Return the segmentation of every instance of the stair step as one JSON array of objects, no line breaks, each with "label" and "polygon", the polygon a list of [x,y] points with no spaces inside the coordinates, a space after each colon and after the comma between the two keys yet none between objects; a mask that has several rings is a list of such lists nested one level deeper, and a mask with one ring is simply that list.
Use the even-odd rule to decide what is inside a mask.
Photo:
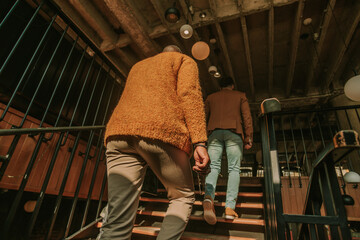
[{"label": "stair step", "polygon": [[[239,192],[238,195],[238,197],[242,197],[257,198],[261,198],[263,197],[263,193],[261,192]],[[226,192],[217,192],[216,191],[215,196],[226,196]],[[163,193],[167,191],[164,189],[158,189],[158,193]],[[195,194],[199,195],[203,195],[203,192],[197,191],[195,191]]]},{"label": "stair step", "polygon": [[[219,240],[254,240],[258,238],[246,237],[230,236],[218,235],[201,233],[189,232],[184,232],[184,233],[181,238],[183,240],[210,240],[214,239]],[[157,236],[160,229],[159,227],[144,227],[140,226],[138,227],[134,227],[133,230],[133,234],[136,234],[150,236]]]},{"label": "stair step", "polygon": [[[244,208],[259,209],[259,210],[264,208],[263,204],[261,203],[237,203],[236,206],[236,208]],[[140,201],[148,202],[165,203],[169,203],[169,201],[168,199],[160,198],[152,198],[140,197]],[[214,202],[214,206],[225,207],[225,202]],[[196,206],[202,206],[202,201],[195,201],[194,204]]]},{"label": "stair step", "polygon": [[[241,224],[257,226],[264,227],[265,225],[265,221],[262,219],[258,219],[238,218],[230,220],[222,217],[217,217],[217,222],[228,223],[237,224]],[[166,212],[154,211],[139,210],[138,209],[137,214],[142,215],[152,216],[159,217],[164,217]],[[190,220],[195,220],[204,221],[204,220],[203,216],[199,216],[191,215],[190,218]]]}]

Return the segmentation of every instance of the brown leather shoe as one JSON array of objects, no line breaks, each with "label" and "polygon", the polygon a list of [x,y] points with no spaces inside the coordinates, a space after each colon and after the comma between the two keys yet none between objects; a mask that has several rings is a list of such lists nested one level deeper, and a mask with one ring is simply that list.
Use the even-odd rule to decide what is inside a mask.
[{"label": "brown leather shoe", "polygon": [[225,218],[228,219],[233,219],[238,218],[238,214],[235,212],[236,211],[228,207],[226,207],[225,212]]},{"label": "brown leather shoe", "polygon": [[212,225],[216,224],[217,220],[214,208],[213,199],[209,196],[205,196],[203,203],[204,214],[204,218],[207,223],[211,225]]}]

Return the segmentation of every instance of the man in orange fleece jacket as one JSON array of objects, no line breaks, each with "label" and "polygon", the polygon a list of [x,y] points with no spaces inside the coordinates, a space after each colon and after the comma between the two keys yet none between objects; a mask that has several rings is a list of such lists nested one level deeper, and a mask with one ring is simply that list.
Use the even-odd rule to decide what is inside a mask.
[{"label": "man in orange fleece jacket", "polygon": [[194,184],[189,160],[194,147],[194,154],[195,164],[192,169],[199,172],[207,171],[209,159],[206,147],[207,138],[204,107],[198,76],[198,70],[196,62],[191,58],[181,53],[178,47],[171,45],[164,48],[163,52],[139,62],[133,66],[128,76],[125,88],[119,101],[107,125],[105,134],[108,182],[108,207],[106,219],[97,239],[130,239],[136,215],[141,188],[147,166],[151,168],[165,187],[170,201],[157,239],[180,239],[189,219],[194,201]]}]

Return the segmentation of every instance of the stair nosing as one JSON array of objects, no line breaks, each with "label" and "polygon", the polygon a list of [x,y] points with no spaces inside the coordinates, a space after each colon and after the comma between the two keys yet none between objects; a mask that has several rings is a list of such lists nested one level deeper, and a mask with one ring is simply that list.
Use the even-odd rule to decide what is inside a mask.
[{"label": "stair nosing", "polygon": [[[237,203],[236,206],[236,208],[240,208],[257,209],[264,209],[264,207],[262,203]],[[140,197],[140,201],[149,202],[165,203],[169,203],[169,200],[164,198],[152,198]],[[214,206],[219,206],[223,207],[225,206],[225,202],[214,202]],[[202,205],[202,201],[195,201],[194,204],[196,206],[200,206]]]},{"label": "stair nosing", "polygon": [[[259,226],[265,226],[265,222],[264,219],[256,219],[240,218],[236,218],[231,220],[220,217],[217,217],[217,222],[221,222],[237,224],[243,224]],[[144,215],[159,217],[163,217],[165,216],[165,212],[157,211],[151,211],[141,210],[137,210],[137,214]],[[191,215],[190,218],[190,220],[204,220],[203,216],[197,216]]]},{"label": "stair nosing", "polygon": [[[238,195],[240,197],[263,197],[263,193],[261,192],[239,192]],[[226,192],[215,192],[215,196],[226,196]],[[158,191],[156,192],[161,193],[166,192],[166,190],[164,189],[158,189]],[[197,191],[193,191],[196,193],[194,194],[203,195],[203,192]]]},{"label": "stair nosing", "polygon": [[[159,227],[145,226],[138,226],[134,227],[132,232],[136,234],[140,234],[150,236],[157,236],[160,229]],[[255,238],[251,238],[234,236],[215,235],[211,234],[206,234],[209,235],[207,236],[212,235],[217,238],[221,237],[226,238],[229,240],[255,240]],[[189,232],[185,231],[182,236],[181,239],[184,240],[209,239],[209,237],[203,238],[195,237],[190,236],[192,235],[194,235],[194,232]],[[149,230],[151,229],[152,231],[147,231],[144,229],[149,228]],[[195,233],[198,234],[200,233]],[[189,236],[186,235],[191,235]]]}]

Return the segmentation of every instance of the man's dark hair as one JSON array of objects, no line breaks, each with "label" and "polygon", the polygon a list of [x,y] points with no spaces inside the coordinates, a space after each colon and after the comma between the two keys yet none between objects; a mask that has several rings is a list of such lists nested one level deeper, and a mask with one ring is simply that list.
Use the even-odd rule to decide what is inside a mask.
[{"label": "man's dark hair", "polygon": [[220,87],[223,88],[228,87],[232,85],[234,85],[233,79],[230,77],[223,77],[220,81]]}]

